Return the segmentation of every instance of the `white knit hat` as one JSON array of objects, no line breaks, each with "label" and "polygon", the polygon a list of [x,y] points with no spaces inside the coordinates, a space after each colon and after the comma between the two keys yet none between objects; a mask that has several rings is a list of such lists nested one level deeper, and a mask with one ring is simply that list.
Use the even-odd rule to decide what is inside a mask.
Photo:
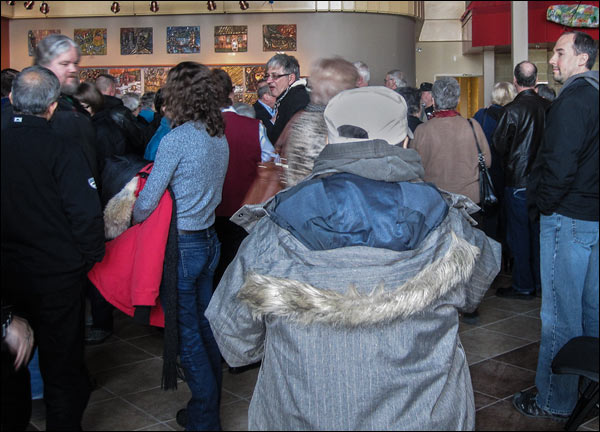
[{"label": "white knit hat", "polygon": [[392,145],[400,144],[408,136],[412,139],[413,135],[408,127],[406,102],[400,94],[388,88],[381,86],[369,86],[342,91],[330,100],[325,110],[324,115],[328,131],[329,143],[337,143],[363,141],[378,139],[384,140]]}]

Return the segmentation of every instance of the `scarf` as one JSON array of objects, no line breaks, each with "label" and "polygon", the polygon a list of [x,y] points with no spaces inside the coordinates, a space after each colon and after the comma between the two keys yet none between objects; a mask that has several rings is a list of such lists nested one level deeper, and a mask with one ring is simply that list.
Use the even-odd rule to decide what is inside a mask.
[{"label": "scarf", "polygon": [[461,116],[457,111],[453,110],[436,110],[433,115],[433,117],[438,118]]}]

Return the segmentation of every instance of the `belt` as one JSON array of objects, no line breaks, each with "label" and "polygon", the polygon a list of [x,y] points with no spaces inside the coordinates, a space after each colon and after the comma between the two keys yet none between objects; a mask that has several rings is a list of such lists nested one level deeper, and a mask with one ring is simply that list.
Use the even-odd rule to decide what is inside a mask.
[{"label": "belt", "polygon": [[201,230],[187,230],[179,229],[177,230],[179,235],[190,235],[203,233],[208,232],[208,231],[213,229],[212,225],[211,227]]}]

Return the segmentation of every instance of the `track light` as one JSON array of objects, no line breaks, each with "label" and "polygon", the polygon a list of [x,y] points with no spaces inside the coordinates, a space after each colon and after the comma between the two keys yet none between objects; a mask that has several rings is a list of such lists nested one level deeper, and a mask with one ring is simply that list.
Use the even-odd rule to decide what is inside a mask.
[{"label": "track light", "polygon": [[40,12],[44,14],[45,15],[49,13],[49,7],[48,3],[44,1],[41,5],[40,8]]},{"label": "track light", "polygon": [[247,10],[249,8],[249,4],[248,1],[239,1],[240,9],[243,11]]},{"label": "track light", "polygon": [[154,13],[156,13],[159,9],[158,1],[154,1],[156,0],[150,2],[150,11]]},{"label": "track light", "polygon": [[35,3],[35,1],[25,1],[24,4],[25,9],[30,10],[32,9]]},{"label": "track light", "polygon": [[9,6],[14,6],[16,3],[16,1],[6,1],[6,4]]},{"label": "track light", "polygon": [[110,10],[115,14],[118,14],[116,13],[120,12],[120,6],[118,2],[116,1],[114,1],[111,6]]},{"label": "track light", "polygon": [[212,11],[216,10],[217,6],[215,1],[207,1],[207,7],[208,11]]}]

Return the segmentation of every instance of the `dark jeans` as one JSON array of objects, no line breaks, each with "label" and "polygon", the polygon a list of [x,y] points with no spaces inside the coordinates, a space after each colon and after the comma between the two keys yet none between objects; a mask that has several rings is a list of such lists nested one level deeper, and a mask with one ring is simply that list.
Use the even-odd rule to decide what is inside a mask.
[{"label": "dark jeans", "polygon": [[44,400],[46,407],[46,430],[81,430],[81,420],[89,399],[91,388],[90,380],[84,362],[84,302],[85,290],[84,285],[85,275],[78,274],[38,277],[26,274],[13,275],[9,277],[10,298],[24,317],[28,319],[33,329],[39,352],[40,369],[44,383]]},{"label": "dark jeans", "polygon": [[527,294],[534,294],[541,291],[540,270],[539,223],[531,222],[528,216],[526,197],[526,189],[522,188],[518,189],[506,187],[504,197],[506,209],[506,232],[507,242],[513,258],[512,275],[512,285],[515,291]]},{"label": "dark jeans", "polygon": [[219,414],[222,377],[221,355],[207,319],[204,314],[212,296],[213,276],[219,259],[220,245],[215,230],[211,228],[197,233],[178,235],[179,258],[178,269],[178,322],[180,334],[180,359],[187,383],[193,395],[187,405],[187,415],[186,430],[220,430],[220,418]]}]

